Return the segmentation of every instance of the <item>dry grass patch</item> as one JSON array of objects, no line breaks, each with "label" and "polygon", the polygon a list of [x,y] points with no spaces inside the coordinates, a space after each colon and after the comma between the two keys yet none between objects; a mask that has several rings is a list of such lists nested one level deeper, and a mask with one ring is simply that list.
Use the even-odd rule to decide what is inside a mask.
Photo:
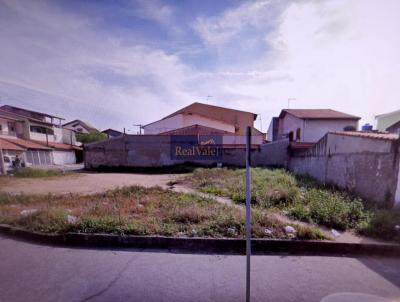
[{"label": "dry grass patch", "polygon": [[[177,193],[157,187],[147,188],[136,186],[131,186],[91,195],[18,195],[0,194],[0,223],[22,227],[30,230],[51,233],[79,232],[84,233],[102,233],[148,235],[186,236],[191,237],[228,237],[241,238],[245,236],[244,213],[240,209],[217,203],[212,199],[206,198],[193,194]],[[253,217],[253,236],[260,238],[288,238],[283,230],[284,225],[272,217],[269,217],[263,212],[255,208],[252,213]],[[312,239],[320,238],[316,230],[309,228],[309,234],[316,234]],[[273,232],[266,232],[267,229]],[[297,238],[302,238],[300,234]]]}]

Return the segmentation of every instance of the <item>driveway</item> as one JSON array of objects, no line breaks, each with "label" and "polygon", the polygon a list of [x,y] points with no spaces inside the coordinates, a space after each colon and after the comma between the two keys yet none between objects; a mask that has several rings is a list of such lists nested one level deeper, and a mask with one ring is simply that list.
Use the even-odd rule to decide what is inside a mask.
[{"label": "driveway", "polygon": [[[62,248],[27,243],[0,236],[0,290],[0,301],[25,302],[36,301],[137,301],[177,302],[190,301],[228,301],[232,302],[245,300],[245,256],[236,256],[177,254],[153,251]],[[252,301],[300,301],[349,302],[400,301],[400,259],[377,258],[314,257],[271,255],[269,256],[252,256]]]},{"label": "driveway", "polygon": [[20,193],[29,194],[49,194],[47,193],[58,194],[75,193],[88,194],[100,192],[122,186],[139,185],[147,187],[156,186],[160,186],[164,188],[168,187],[167,183],[183,176],[182,174],[140,174],[118,173],[78,173],[61,177],[42,178],[17,178],[1,179],[0,191],[16,194]]}]

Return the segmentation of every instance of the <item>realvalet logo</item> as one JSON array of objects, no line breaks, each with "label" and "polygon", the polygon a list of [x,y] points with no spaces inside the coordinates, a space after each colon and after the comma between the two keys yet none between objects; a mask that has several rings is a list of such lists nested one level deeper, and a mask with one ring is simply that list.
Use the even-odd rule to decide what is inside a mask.
[{"label": "realvalet logo", "polygon": [[222,136],[208,135],[178,135],[174,136],[171,136],[171,158],[179,160],[221,160],[223,152],[222,143]]}]

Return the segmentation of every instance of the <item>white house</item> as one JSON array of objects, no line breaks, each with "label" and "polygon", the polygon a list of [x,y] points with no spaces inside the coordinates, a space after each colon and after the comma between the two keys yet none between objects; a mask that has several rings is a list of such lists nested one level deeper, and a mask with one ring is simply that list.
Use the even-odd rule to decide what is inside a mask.
[{"label": "white house", "polygon": [[143,127],[145,135],[154,134],[175,134],[180,133],[193,134],[198,134],[199,130],[202,134],[211,133],[219,133],[224,136],[224,140],[226,144],[235,145],[241,145],[245,144],[245,137],[247,125],[252,127],[252,144],[261,144],[264,139],[264,134],[254,127],[254,121],[258,115],[250,112],[249,112],[211,105],[196,102],[177,111],[155,122],[148,124]]},{"label": "white house", "polygon": [[270,131],[276,133],[276,136],[274,140],[278,140],[288,138],[292,141],[311,143],[317,142],[321,138],[328,132],[333,131],[354,131],[358,129],[358,125],[359,117],[333,110],[329,109],[283,109],[280,114],[278,122],[271,122]]},{"label": "white house", "polygon": [[27,164],[34,165],[72,164],[76,162],[76,153],[80,153],[82,149],[76,145],[75,132],[62,127],[62,118],[56,116],[8,105],[4,105],[0,107],[0,138],[23,149],[23,159]]},{"label": "white house", "polygon": [[63,123],[63,128],[75,131],[77,133],[87,133],[98,132],[98,128],[97,130],[95,127],[88,123],[78,119],[77,119],[64,124]]}]

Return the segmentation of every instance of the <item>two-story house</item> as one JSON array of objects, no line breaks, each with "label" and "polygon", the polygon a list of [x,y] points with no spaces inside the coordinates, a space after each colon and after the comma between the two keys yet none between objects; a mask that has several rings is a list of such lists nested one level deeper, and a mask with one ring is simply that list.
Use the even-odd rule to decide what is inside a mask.
[{"label": "two-story house", "polygon": [[[7,146],[15,145],[26,164],[31,165],[55,165],[76,163],[76,152],[81,152],[80,148],[75,145],[76,141],[74,131],[62,128],[62,118],[48,114],[8,105],[0,106],[0,139],[7,142]],[[9,154],[16,155],[16,152],[4,148],[3,152]]]},{"label": "two-story house", "polygon": [[253,126],[256,119],[257,114],[249,112],[211,105],[195,102],[159,120],[144,126],[144,134],[173,135],[197,135],[218,134],[223,137],[223,144],[226,146],[236,146],[244,145],[247,125],[252,128],[252,145],[259,145],[263,143],[265,135]]},{"label": "two-story house", "polygon": [[321,139],[327,132],[344,131],[356,131],[358,128],[358,124],[360,117],[344,113],[330,109],[283,109],[278,117],[272,119],[268,134],[268,139],[272,141],[289,138],[290,141],[294,141],[302,143],[314,143]]}]

